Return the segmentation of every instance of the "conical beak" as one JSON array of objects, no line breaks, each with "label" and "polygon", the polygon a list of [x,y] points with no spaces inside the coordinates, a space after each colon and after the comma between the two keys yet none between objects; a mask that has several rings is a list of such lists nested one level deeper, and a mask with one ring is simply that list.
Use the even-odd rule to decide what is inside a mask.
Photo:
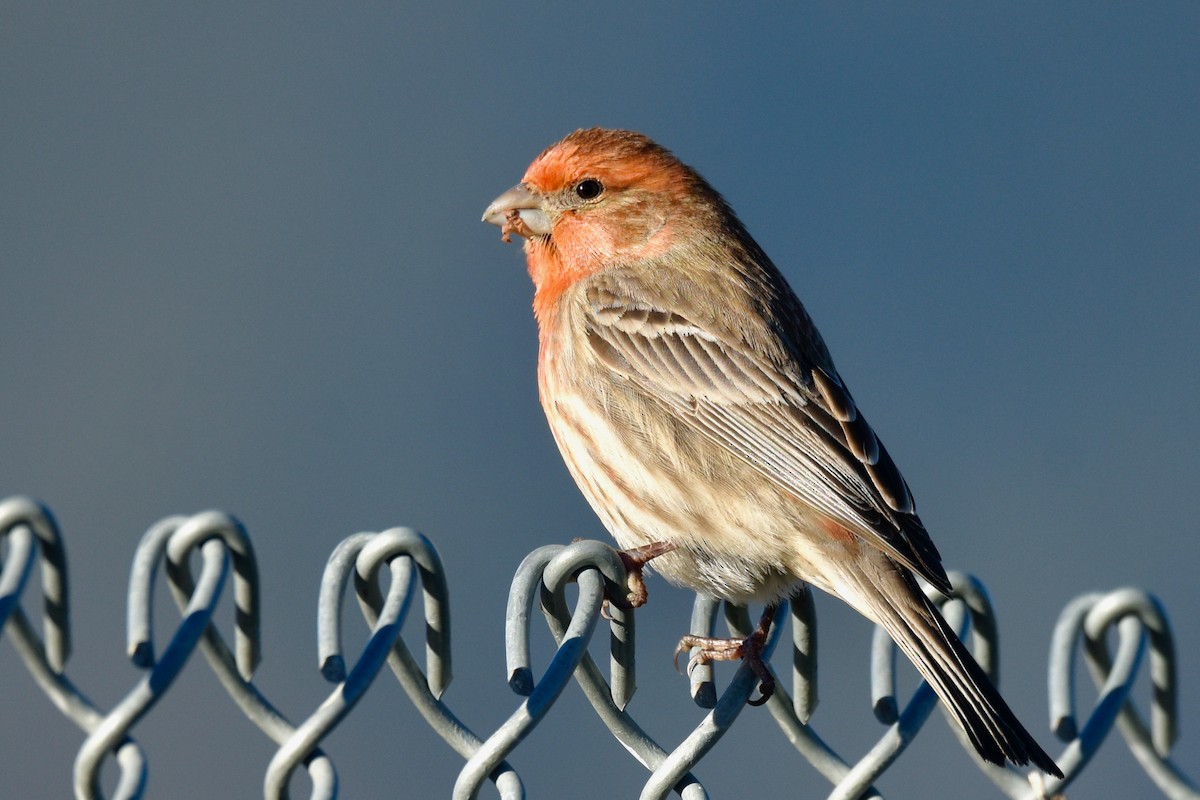
[{"label": "conical beak", "polygon": [[526,237],[537,235],[549,235],[552,231],[552,224],[549,216],[542,207],[543,197],[531,189],[524,183],[515,186],[495,199],[484,212],[482,220],[501,227],[506,237],[510,232]]}]

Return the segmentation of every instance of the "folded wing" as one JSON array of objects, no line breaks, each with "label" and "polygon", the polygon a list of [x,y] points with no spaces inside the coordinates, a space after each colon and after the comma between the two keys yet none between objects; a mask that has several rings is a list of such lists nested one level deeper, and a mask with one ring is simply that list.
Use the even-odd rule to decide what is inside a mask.
[{"label": "folded wing", "polygon": [[632,298],[617,282],[598,277],[586,289],[587,341],[604,365],[633,382],[645,394],[670,407],[705,437],[739,456],[780,487],[850,528],[947,594],[950,586],[938,552],[917,516],[908,486],[832,368],[824,369],[794,353],[790,359],[769,358],[742,342],[727,341],[678,310],[656,307]]}]

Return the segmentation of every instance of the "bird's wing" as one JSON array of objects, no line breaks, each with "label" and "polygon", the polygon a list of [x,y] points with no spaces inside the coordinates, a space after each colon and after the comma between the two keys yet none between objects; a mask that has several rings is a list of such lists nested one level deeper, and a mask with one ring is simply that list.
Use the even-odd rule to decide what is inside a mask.
[{"label": "bird's wing", "polygon": [[585,290],[588,343],[604,365],[635,383],[645,393],[666,404],[710,440],[730,450],[796,497],[857,532],[946,593],[951,589],[938,552],[916,514],[906,482],[834,371],[796,359],[780,364],[746,346],[736,346],[677,311],[660,308],[629,296],[616,282],[594,281]]}]

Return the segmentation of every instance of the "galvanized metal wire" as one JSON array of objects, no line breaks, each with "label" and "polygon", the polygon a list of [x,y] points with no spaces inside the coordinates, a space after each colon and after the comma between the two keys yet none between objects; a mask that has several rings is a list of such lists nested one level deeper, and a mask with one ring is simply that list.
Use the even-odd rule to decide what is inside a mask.
[{"label": "galvanized metal wire", "polygon": [[[268,701],[252,681],[261,660],[258,566],[250,538],[238,520],[219,512],[170,517],[150,527],[134,553],[128,593],[128,658],[145,673],[134,689],[107,711],[94,705],[65,674],[70,648],[67,565],[59,527],[45,505],[16,496],[0,503],[0,623],[45,697],[86,734],[74,762],[74,794],[80,800],[103,797],[98,775],[105,760],[114,759],[120,776],[111,797],[129,800],[145,796],[150,765],[131,732],[167,692],[191,655],[198,649],[238,707],[278,748],[263,772],[262,793],[267,800],[287,799],[290,777],[301,767],[309,774],[311,798],[336,798],[338,773],[319,743],[363,700],[386,663],[425,722],[465,761],[454,784],[454,800],[477,798],[489,781],[505,800],[525,798],[524,783],[506,759],[549,714],[573,677],[607,729],[647,771],[642,800],[677,795],[688,800],[710,797],[692,771],[734,724],[760,679],[744,664],[722,690],[704,663],[690,668],[692,698],[708,714],[681,743],[669,748],[656,742],[628,712],[636,692],[636,614],[613,600],[625,597],[626,568],[611,546],[587,541],[542,547],[527,556],[514,575],[508,600],[505,635],[508,685],[522,699],[516,711],[487,737],[474,733],[440,699],[452,680],[450,586],[433,543],[406,527],[352,535],[336,546],[324,570],[318,605],[318,670],[333,688],[317,710],[294,724]],[[1056,761],[1066,776],[1059,779],[982,762],[957,726],[950,726],[983,773],[1010,799],[1037,800],[1058,796],[1086,767],[1115,728],[1165,798],[1198,800],[1200,791],[1171,758],[1179,727],[1176,647],[1167,614],[1157,598],[1137,588],[1076,597],[1061,613],[1052,640],[1048,675],[1050,726],[1066,746]],[[873,709],[885,732],[857,761],[844,758],[822,739],[811,722],[818,702],[816,617],[811,593],[805,588],[777,611],[764,653],[788,646],[790,682],[780,680],[767,706],[787,741],[831,784],[829,799],[879,798],[874,783],[903,752],[932,714],[938,699],[924,682],[902,706],[896,695],[896,647],[882,630],[876,631],[871,652]],[[996,615],[983,584],[967,574],[951,572],[952,598],[928,591],[994,679],[998,662]],[[732,636],[744,637],[753,629],[746,609],[697,596],[690,631],[712,636],[722,615]],[[152,623],[154,584],[162,567],[183,619],[161,652],[155,646]],[[351,583],[371,635],[351,664],[342,648],[344,600]],[[556,645],[542,674],[533,672],[531,634],[539,610]],[[425,658],[419,663],[401,635],[420,585]],[[1076,704],[1075,665],[1081,653],[1099,692],[1093,709],[1082,715]],[[235,616],[232,649],[213,618],[232,571]],[[42,633],[38,634],[22,606],[34,568],[41,564]],[[1148,722],[1130,696],[1148,652],[1152,697]],[[610,659],[605,671],[587,650],[602,621],[607,623]],[[569,584],[577,585],[573,604],[568,599]]]}]

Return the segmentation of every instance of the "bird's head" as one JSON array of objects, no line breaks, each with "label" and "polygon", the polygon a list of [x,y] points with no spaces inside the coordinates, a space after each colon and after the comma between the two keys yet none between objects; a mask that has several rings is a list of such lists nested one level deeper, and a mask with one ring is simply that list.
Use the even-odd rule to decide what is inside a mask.
[{"label": "bird's head", "polygon": [[629,131],[594,128],[576,131],[542,152],[531,164],[520,183],[497,198],[484,213],[483,220],[501,227],[506,242],[512,233],[524,238],[529,270],[536,287],[535,310],[554,302],[564,289],[581,278],[606,267],[629,264],[664,254],[681,235],[681,226],[708,215],[699,212],[713,193],[694,171],[644,135]]}]

